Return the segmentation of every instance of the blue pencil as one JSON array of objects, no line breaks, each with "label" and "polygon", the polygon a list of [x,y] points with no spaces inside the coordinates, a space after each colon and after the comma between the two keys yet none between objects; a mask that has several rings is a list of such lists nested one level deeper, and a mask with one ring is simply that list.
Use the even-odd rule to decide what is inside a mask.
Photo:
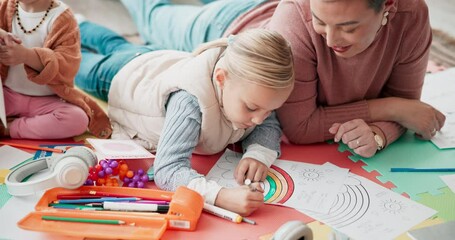
[{"label": "blue pencil", "polygon": [[111,202],[116,201],[137,201],[142,199],[140,198],[133,197],[125,198],[116,198],[110,197],[112,198],[106,197],[108,198],[101,198],[83,199],[72,199],[58,200],[53,202],[56,203],[70,203],[74,204],[81,203],[93,203],[109,201]]},{"label": "blue pencil", "polygon": [[455,172],[455,168],[391,168],[390,171],[393,172]]}]

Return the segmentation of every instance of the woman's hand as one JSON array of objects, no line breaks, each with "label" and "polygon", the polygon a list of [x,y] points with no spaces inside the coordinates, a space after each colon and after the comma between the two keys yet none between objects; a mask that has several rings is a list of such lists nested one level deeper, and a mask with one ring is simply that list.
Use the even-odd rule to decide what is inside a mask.
[{"label": "woman's hand", "polygon": [[243,216],[248,216],[264,204],[263,190],[259,183],[253,183],[248,186],[244,185],[233,188],[222,188],[218,194],[215,201],[215,205],[222,208],[235,212]]},{"label": "woman's hand", "polygon": [[401,105],[401,109],[400,113],[396,115],[397,117],[396,121],[404,127],[410,130],[415,132],[417,136],[421,137],[423,139],[428,140],[432,138],[444,125],[445,121],[445,115],[430,105],[425,103],[418,100],[413,100],[403,99],[400,101]]},{"label": "woman's hand", "polygon": [[377,149],[377,144],[374,138],[374,134],[371,128],[364,120],[360,119],[356,119],[343,123],[337,123],[333,124],[329,130],[330,133],[334,134],[334,141],[337,142],[341,141],[346,144],[349,148],[353,149],[355,153],[363,157],[372,157],[376,153]]},{"label": "woman's hand", "polygon": [[252,158],[242,158],[236,168],[234,173],[234,177],[239,185],[243,185],[245,179],[249,179],[253,182],[257,182],[264,181],[266,178],[268,170],[268,167],[263,163],[256,160]]}]

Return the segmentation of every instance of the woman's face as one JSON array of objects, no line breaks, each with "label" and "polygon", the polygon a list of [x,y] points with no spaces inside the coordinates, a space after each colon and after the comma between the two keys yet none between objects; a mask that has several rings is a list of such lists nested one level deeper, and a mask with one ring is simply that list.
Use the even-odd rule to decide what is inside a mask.
[{"label": "woman's face", "polygon": [[310,6],[313,17],[312,23],[316,32],[320,34],[326,39],[326,43],[334,52],[337,55],[344,58],[348,58],[356,55],[362,52],[369,47],[374,40],[378,31],[382,25],[381,24],[383,18],[384,10],[377,13],[374,9],[369,7],[366,0],[310,0]]}]

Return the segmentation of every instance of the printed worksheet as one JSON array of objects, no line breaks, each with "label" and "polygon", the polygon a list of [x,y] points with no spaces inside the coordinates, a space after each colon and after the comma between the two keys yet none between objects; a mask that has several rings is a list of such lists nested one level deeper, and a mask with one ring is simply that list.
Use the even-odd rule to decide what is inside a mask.
[{"label": "printed worksheet", "polygon": [[[342,168],[334,168],[329,166],[312,164],[301,162],[282,160],[276,160],[269,170],[268,175],[263,185],[264,191],[264,201],[267,203],[277,204],[299,209],[306,209],[322,213],[328,213],[339,191],[348,175],[349,170]],[[213,180],[226,187],[234,187],[238,185],[233,176],[234,171],[243,154],[234,152],[227,149],[207,175],[207,179]]]},{"label": "printed worksheet", "polygon": [[[323,214],[305,210],[299,210],[307,215],[312,217],[317,220],[324,223],[354,239],[366,239],[373,240],[394,239],[398,236],[404,233],[416,225],[434,215],[437,211],[402,196],[363,177],[350,173],[331,208],[328,214]],[[333,165],[328,162],[328,166]]]},{"label": "printed worksheet", "polygon": [[445,114],[446,118],[445,125],[431,140],[438,148],[442,149],[451,148],[455,148],[455,104],[453,104],[455,100],[455,68],[449,68],[447,70],[432,74],[426,74],[422,92],[421,100],[429,104]]}]

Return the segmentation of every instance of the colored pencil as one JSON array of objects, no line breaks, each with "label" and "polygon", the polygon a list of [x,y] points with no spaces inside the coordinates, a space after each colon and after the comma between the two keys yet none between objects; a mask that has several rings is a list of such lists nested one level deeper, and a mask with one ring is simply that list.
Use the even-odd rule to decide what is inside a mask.
[{"label": "colored pencil", "polygon": [[455,168],[391,168],[390,171],[393,172],[455,172]]},{"label": "colored pencil", "polygon": [[35,150],[39,150],[52,152],[59,153],[64,153],[64,150],[60,149],[51,148],[41,147],[33,145],[23,144],[14,143],[4,142],[0,142],[0,144],[4,145],[8,145],[14,147],[30,149]]},{"label": "colored pencil", "polygon": [[52,202],[55,203],[69,203],[73,204],[86,203],[93,203],[109,201],[137,201],[142,199],[140,198],[131,197],[127,198],[119,198],[108,197],[104,198],[100,198],[84,199],[77,199],[59,200]]},{"label": "colored pencil", "polygon": [[[169,202],[165,201],[158,201],[141,200],[132,202],[133,203],[152,204],[165,205],[169,205]],[[98,203],[94,203],[84,204],[87,206],[101,206],[102,208],[103,204],[102,202]]]},{"label": "colored pencil", "polygon": [[166,205],[168,205],[171,203],[168,201],[152,200],[141,200],[139,201],[134,202],[137,203],[152,204]]},{"label": "colored pencil", "polygon": [[[106,192],[91,190],[89,191],[81,191],[81,194],[85,195],[87,194],[96,196],[111,197],[133,197],[130,195],[122,194],[118,194]],[[156,198],[140,197],[142,201],[143,200],[161,201],[167,201],[165,200]]]},{"label": "colored pencil", "polygon": [[58,194],[56,198],[59,200],[68,199],[78,199],[95,198],[102,198],[102,196],[87,195],[75,194]]},{"label": "colored pencil", "polygon": [[94,223],[99,224],[104,224],[121,225],[125,224],[125,221],[119,220],[98,219],[80,218],[61,217],[57,216],[42,216],[42,219],[45,220],[59,221],[72,222]]},{"label": "colored pencil", "polygon": [[69,204],[59,203],[57,204],[52,203],[48,205],[54,208],[61,209],[67,209],[84,210],[103,210],[103,208],[102,207],[86,206],[87,205]]}]

